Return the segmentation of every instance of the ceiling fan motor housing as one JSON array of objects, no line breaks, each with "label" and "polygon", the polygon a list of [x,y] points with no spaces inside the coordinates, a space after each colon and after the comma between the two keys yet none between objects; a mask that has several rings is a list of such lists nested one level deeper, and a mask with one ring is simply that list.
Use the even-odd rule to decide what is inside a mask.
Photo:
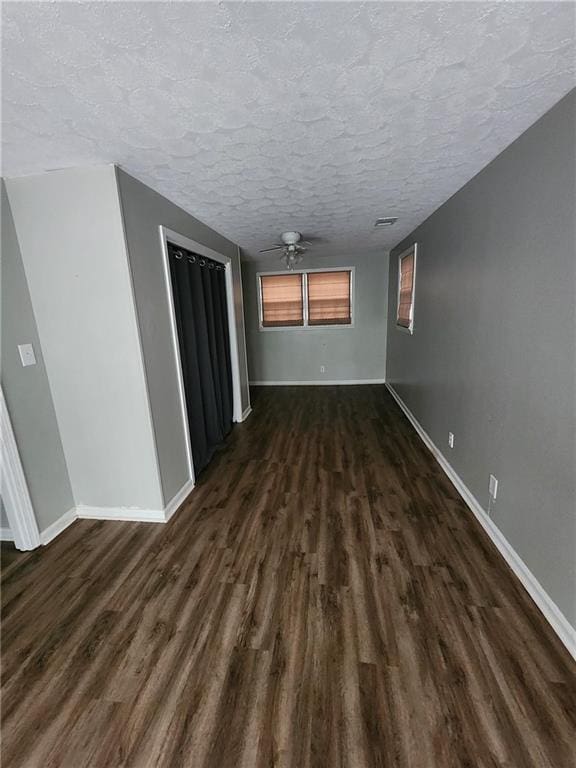
[{"label": "ceiling fan motor housing", "polygon": [[302,236],[299,232],[289,231],[291,232],[285,232],[281,234],[281,239],[284,244],[288,246],[293,246],[301,240]]}]

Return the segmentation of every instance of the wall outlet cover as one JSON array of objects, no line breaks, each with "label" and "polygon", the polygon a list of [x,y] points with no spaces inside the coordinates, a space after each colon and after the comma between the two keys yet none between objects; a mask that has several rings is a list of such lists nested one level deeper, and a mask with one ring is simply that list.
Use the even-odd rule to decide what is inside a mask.
[{"label": "wall outlet cover", "polygon": [[454,448],[454,434],[451,432],[449,432],[448,437],[448,444],[450,448]]}]

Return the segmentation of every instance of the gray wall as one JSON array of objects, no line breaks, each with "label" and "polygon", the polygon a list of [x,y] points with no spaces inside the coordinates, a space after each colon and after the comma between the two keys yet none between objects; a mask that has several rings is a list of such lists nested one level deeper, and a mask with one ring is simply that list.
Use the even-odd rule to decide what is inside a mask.
[{"label": "gray wall", "polygon": [[8,520],[3,500],[0,495],[0,528],[6,530],[10,530],[10,524]]},{"label": "gray wall", "polygon": [[[1,194],[2,220],[2,269],[1,362],[2,384],[18,448],[39,528],[43,530],[74,506],[74,502],[50,388],[18,242],[3,181]],[[32,343],[37,361],[35,366],[22,367],[17,347],[21,343]]]},{"label": "gray wall", "polygon": [[[387,378],[482,506],[487,509],[489,472],[497,475],[500,486],[491,518],[571,623],[576,624],[575,355],[575,154],[575,95],[573,91],[427,220],[395,250],[390,260]],[[397,254],[414,241],[418,242],[414,336],[395,328]],[[447,449],[448,430],[455,432],[455,449]]]},{"label": "gray wall", "polygon": [[[113,165],[61,171],[5,181],[8,193],[47,372],[75,504],[102,507],[126,507],[157,510],[163,507],[149,406],[115,176]],[[34,397],[22,399],[34,413]],[[32,425],[29,440],[37,439]]]},{"label": "gray wall", "polygon": [[126,240],[130,261],[134,291],[139,320],[141,340],[146,369],[149,395],[165,504],[182,489],[188,478],[184,427],[180,408],[177,367],[172,342],[169,305],[166,290],[160,242],[159,226],[163,225],[232,259],[237,317],[237,329],[239,344],[240,369],[243,409],[249,405],[249,397],[244,346],[244,332],[242,314],[242,290],[238,250],[236,245],[200,222],[159,194],[121,170],[117,169],[118,184],[123,214]]},{"label": "gray wall", "polygon": [[[313,253],[307,253],[300,268],[321,269],[343,266],[355,266],[355,322],[353,328],[259,330],[258,311],[257,272],[281,270],[281,262],[274,256],[260,262],[244,262],[242,266],[245,301],[246,333],[250,381],[312,381],[383,380],[385,374],[387,306],[387,256],[382,251],[325,258],[314,258]],[[320,372],[320,365],[325,365],[325,373]]]}]

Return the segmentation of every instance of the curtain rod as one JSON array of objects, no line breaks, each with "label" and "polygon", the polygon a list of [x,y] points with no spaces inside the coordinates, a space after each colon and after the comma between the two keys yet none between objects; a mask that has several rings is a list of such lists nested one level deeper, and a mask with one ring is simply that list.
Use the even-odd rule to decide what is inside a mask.
[{"label": "curtain rod", "polygon": [[170,251],[178,261],[184,258],[191,264],[198,263],[200,267],[207,266],[209,269],[224,270],[224,266],[204,257],[197,256],[190,252],[176,248],[170,244]]}]

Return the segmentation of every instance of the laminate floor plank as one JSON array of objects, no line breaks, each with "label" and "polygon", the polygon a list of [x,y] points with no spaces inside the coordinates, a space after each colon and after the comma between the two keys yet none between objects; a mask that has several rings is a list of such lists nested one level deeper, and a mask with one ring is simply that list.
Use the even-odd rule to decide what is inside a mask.
[{"label": "laminate floor plank", "polygon": [[264,388],[253,391],[254,410],[247,423],[236,426],[178,513],[165,525],[79,520],[49,545],[27,554],[2,546],[2,765],[20,768],[573,768],[576,763],[576,666],[383,386]]}]

